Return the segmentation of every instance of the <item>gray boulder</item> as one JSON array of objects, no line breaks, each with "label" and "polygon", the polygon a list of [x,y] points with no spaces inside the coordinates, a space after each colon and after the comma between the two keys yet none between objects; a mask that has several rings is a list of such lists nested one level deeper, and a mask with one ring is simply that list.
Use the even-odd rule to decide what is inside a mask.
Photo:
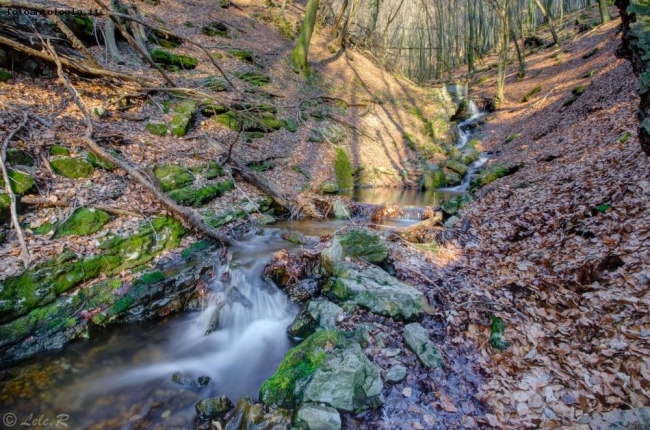
[{"label": "gray boulder", "polygon": [[287,334],[293,337],[300,338],[304,338],[319,330],[331,330],[336,329],[336,318],[344,310],[335,304],[328,301],[310,301],[304,305],[292,323],[287,329]]},{"label": "gray boulder", "polygon": [[421,362],[425,367],[434,368],[444,367],[444,362],[440,353],[430,340],[429,335],[425,328],[418,323],[412,323],[405,326],[403,335],[405,343],[409,346],[418,357]]},{"label": "gray boulder", "polygon": [[352,301],[376,314],[407,320],[417,318],[423,311],[424,296],[420,291],[401,282],[378,267],[371,267],[363,268],[352,262],[341,262],[334,265],[333,275],[324,287],[323,292],[330,298],[341,302]]},{"label": "gray boulder", "polygon": [[341,421],[340,416],[337,410],[333,408],[325,406],[321,406],[309,403],[303,403],[294,415],[294,422],[297,427],[303,430],[337,430],[341,429]]},{"label": "gray boulder", "polygon": [[402,381],[406,377],[407,369],[404,365],[395,365],[390,368],[386,373],[385,380],[389,382],[393,382],[397,383]]},{"label": "gray boulder", "polygon": [[350,217],[350,211],[346,204],[340,200],[336,200],[333,204],[333,213],[335,218],[340,219],[349,219]]}]

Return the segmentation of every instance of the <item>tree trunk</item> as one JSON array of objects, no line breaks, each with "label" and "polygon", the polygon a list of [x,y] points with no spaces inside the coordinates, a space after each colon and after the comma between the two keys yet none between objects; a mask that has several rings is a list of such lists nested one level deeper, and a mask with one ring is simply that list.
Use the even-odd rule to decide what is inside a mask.
[{"label": "tree trunk", "polygon": [[510,29],[509,2],[505,2],[503,9],[500,14],[501,20],[500,41],[500,45],[497,74],[497,100],[501,102],[505,101],[505,85],[510,37],[511,32]]},{"label": "tree trunk", "polygon": [[605,0],[598,0],[599,8],[601,19],[601,23],[604,24],[610,21],[611,19],[608,10],[607,1]]},{"label": "tree trunk", "polygon": [[315,26],[320,0],[309,0],[306,8],[306,12],[298,41],[292,53],[292,65],[295,71],[307,75],[310,73],[308,61],[308,55],[309,47],[313,31]]},{"label": "tree trunk", "polygon": [[[544,18],[547,22],[555,44],[559,45],[560,43],[557,33],[556,33],[554,21],[551,15],[547,11],[543,4],[542,4],[540,0],[535,0],[535,2],[538,7]],[[601,1],[605,0],[598,0]]]}]

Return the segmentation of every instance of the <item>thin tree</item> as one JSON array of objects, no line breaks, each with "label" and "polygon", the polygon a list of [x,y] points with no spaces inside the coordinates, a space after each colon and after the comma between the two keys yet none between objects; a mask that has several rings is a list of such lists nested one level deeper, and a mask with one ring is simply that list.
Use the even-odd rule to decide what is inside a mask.
[{"label": "thin tree", "polygon": [[316,21],[320,0],[309,0],[306,7],[306,11],[304,20],[302,24],[300,34],[297,42],[292,54],[291,60],[294,71],[307,75],[311,74],[308,59],[309,47]]},{"label": "thin tree", "polygon": [[[555,45],[559,45],[560,43],[555,27],[554,19],[551,15],[547,10],[540,0],[534,0],[539,9],[543,17],[549,25],[549,29],[552,35]],[[603,0],[598,0],[601,1]]]},{"label": "thin tree", "polygon": [[608,10],[607,1],[605,0],[598,0],[599,8],[601,19],[601,23],[604,24],[610,21],[611,19]]}]

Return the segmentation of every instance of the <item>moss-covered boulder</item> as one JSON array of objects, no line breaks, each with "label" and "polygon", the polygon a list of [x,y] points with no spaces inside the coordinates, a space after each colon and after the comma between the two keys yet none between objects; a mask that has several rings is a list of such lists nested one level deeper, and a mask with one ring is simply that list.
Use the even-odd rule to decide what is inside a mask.
[{"label": "moss-covered boulder", "polygon": [[332,181],[325,181],[321,186],[321,193],[324,194],[330,194],[335,193],[339,191],[339,187],[337,183]]},{"label": "moss-covered boulder", "polygon": [[233,49],[228,52],[230,56],[240,60],[248,63],[253,64],[254,62],[253,54],[250,52],[245,50],[239,49]]},{"label": "moss-covered boulder", "polygon": [[302,403],[295,413],[293,421],[299,430],[341,430],[341,420],[339,412],[334,408],[319,405],[311,403]]},{"label": "moss-covered boulder", "polygon": [[234,404],[225,396],[217,396],[219,397],[206,398],[201,400],[194,406],[198,417],[202,420],[222,419],[228,412],[234,408]]},{"label": "moss-covered boulder", "polygon": [[169,129],[172,135],[176,137],[181,137],[185,135],[189,129],[195,113],[197,105],[196,102],[190,100],[186,100],[173,107],[174,114],[169,124]]},{"label": "moss-covered boulder", "polygon": [[371,263],[379,264],[387,259],[389,251],[387,244],[383,241],[379,235],[369,230],[360,228],[353,228],[338,234],[332,239],[338,241],[342,248],[344,256],[359,258]]},{"label": "moss-covered boulder", "polygon": [[[23,195],[30,191],[34,187],[35,183],[34,178],[30,174],[15,170],[8,169],[8,175],[12,190],[14,194],[19,195]],[[0,187],[4,189],[5,183],[2,177],[0,175]]]},{"label": "moss-covered boulder", "polygon": [[[81,155],[94,167],[103,169],[109,171],[115,170],[117,167],[116,165],[110,162],[104,160],[100,158],[95,154],[91,152],[85,152]],[[109,153],[114,156],[118,156],[117,155],[116,151],[108,150]]]},{"label": "moss-covered boulder", "polygon": [[110,221],[110,217],[106,212],[96,209],[83,207],[78,209],[57,228],[54,237],[55,238],[66,236],[83,236],[92,234],[102,229],[102,227]]},{"label": "moss-covered boulder", "polygon": [[94,167],[88,162],[79,158],[74,158],[64,157],[51,160],[50,163],[56,174],[69,178],[86,178],[92,176],[94,172]]},{"label": "moss-covered boulder", "polygon": [[228,37],[228,28],[223,22],[213,21],[206,25],[201,27],[202,34],[213,37],[216,36],[224,37]]},{"label": "moss-covered boulder", "polygon": [[219,76],[213,75],[209,75],[199,81],[199,86],[203,88],[207,88],[211,90],[219,92],[226,91],[228,83],[224,78]]},{"label": "moss-covered boulder", "polygon": [[472,200],[471,196],[467,195],[460,195],[442,202],[441,206],[444,212],[449,215],[454,215],[458,213],[462,209],[469,204]]},{"label": "moss-covered boulder", "polygon": [[297,338],[305,338],[317,331],[322,330],[336,330],[336,318],[343,312],[342,308],[335,304],[325,300],[319,301],[310,301],[305,303],[293,321],[287,328],[287,334],[292,337]]},{"label": "moss-covered boulder", "polygon": [[34,166],[34,159],[30,154],[25,151],[19,149],[13,148],[9,148],[6,152],[6,160],[10,165],[15,166],[21,165],[24,166]]},{"label": "moss-covered boulder", "polygon": [[427,165],[423,171],[423,175],[421,181],[421,187],[424,189],[429,190],[441,188],[447,186],[447,180],[445,175],[441,169],[436,165]]},{"label": "moss-covered boulder", "polygon": [[197,207],[217,197],[221,197],[225,193],[234,189],[234,185],[232,181],[228,180],[215,184],[211,184],[200,188],[188,187],[173,190],[168,193],[169,197],[177,203],[188,206]]},{"label": "moss-covered boulder", "polygon": [[298,123],[294,120],[290,118],[286,118],[284,122],[284,126],[289,132],[293,132],[292,133],[297,131],[299,127]]},{"label": "moss-covered boulder", "polygon": [[224,172],[223,167],[214,161],[210,161],[206,164],[200,164],[189,168],[195,174],[203,177],[207,179],[213,179],[217,177],[222,176]]},{"label": "moss-covered boulder", "polygon": [[156,123],[150,122],[145,125],[146,130],[153,135],[161,137],[163,137],[167,135],[168,129],[167,124],[163,123]]},{"label": "moss-covered boulder", "polygon": [[224,113],[213,116],[214,121],[221,125],[226,127],[234,131],[241,131],[243,122],[239,116],[231,111],[229,111]]},{"label": "moss-covered boulder", "polygon": [[470,182],[470,189],[475,190],[488,184],[500,178],[514,174],[525,164],[521,163],[496,163],[486,168],[482,169],[474,175]]},{"label": "moss-covered boulder", "polygon": [[246,72],[242,73],[236,73],[235,76],[255,86],[263,86],[271,82],[271,78],[267,75],[259,73],[253,72]]},{"label": "moss-covered boulder", "polygon": [[211,117],[216,115],[220,115],[228,112],[229,108],[225,105],[217,104],[209,102],[205,102],[200,108],[201,114],[207,117]]},{"label": "moss-covered boulder", "polygon": [[468,168],[465,164],[459,161],[453,160],[445,160],[443,164],[444,166],[445,167],[455,172],[460,175],[461,175],[461,177],[467,174]]},{"label": "moss-covered boulder", "polygon": [[160,184],[163,191],[169,191],[185,187],[194,182],[194,176],[191,171],[183,166],[172,164],[159,165],[154,169],[154,173]]},{"label": "moss-covered boulder", "polygon": [[449,168],[446,167],[442,169],[446,179],[446,181],[448,186],[456,186],[461,184],[462,182],[462,177],[460,174],[453,170]]},{"label": "moss-covered boulder", "polygon": [[429,340],[429,335],[425,328],[420,323],[412,323],[405,326],[403,335],[404,341],[409,347],[418,357],[420,361],[425,367],[433,369],[434,368],[444,367],[444,361],[440,353],[433,343]]},{"label": "moss-covered boulder", "polygon": [[151,57],[154,62],[171,70],[184,69],[193,69],[198,65],[198,60],[193,57],[173,54],[163,49],[153,49],[151,52]]},{"label": "moss-covered boulder", "polygon": [[479,160],[480,156],[480,151],[474,148],[469,147],[464,149],[461,156],[460,161],[461,162],[467,166],[468,166],[478,160]]},{"label": "moss-covered boulder", "polygon": [[335,161],[334,165],[334,169],[337,180],[338,185],[340,190],[348,190],[353,188],[354,186],[351,163],[347,154],[344,149],[340,148],[336,148]]}]

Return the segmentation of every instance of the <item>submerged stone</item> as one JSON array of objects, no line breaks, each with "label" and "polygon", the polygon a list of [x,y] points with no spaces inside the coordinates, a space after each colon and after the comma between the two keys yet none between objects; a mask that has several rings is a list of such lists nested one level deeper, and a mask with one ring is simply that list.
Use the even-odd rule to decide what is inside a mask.
[{"label": "submerged stone", "polygon": [[425,328],[417,322],[405,325],[403,337],[405,342],[418,357],[422,364],[428,368],[435,368],[444,367],[444,361],[440,353],[430,340],[429,335]]}]

